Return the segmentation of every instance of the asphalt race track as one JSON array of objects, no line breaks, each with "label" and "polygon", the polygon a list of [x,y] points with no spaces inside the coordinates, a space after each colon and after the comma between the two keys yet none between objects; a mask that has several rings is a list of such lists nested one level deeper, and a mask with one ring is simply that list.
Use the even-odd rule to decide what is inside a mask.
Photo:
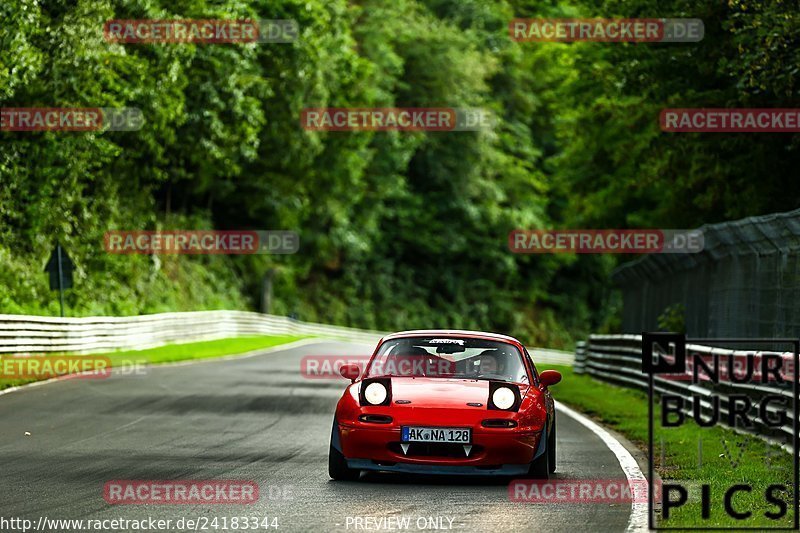
[{"label": "asphalt race track", "polygon": [[[146,375],[67,380],[0,395],[0,517],[67,519],[125,519],[223,517],[278,517],[279,531],[376,531],[388,524],[377,521],[386,517],[410,518],[409,530],[436,525],[458,531],[625,531],[631,504],[515,503],[508,498],[508,480],[409,477],[386,474],[368,474],[359,482],[332,482],[327,476],[327,454],[334,407],[347,381],[307,379],[300,374],[300,358],[313,354],[369,354],[371,347],[325,341],[244,358],[147,368]],[[105,482],[117,480],[201,480],[220,479],[253,480],[260,485],[260,499],[251,505],[171,505],[165,504],[109,505],[102,496]],[[558,420],[558,478],[626,479],[613,453],[588,429],[562,414]]]}]

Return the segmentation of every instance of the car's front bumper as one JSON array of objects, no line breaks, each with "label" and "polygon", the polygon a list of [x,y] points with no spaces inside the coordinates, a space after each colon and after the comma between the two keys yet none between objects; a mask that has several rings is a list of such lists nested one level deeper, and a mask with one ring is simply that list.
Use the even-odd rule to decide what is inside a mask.
[{"label": "car's front bumper", "polygon": [[499,429],[473,428],[470,454],[460,444],[440,446],[446,453],[439,453],[439,449],[430,450],[428,446],[412,443],[404,454],[400,445],[400,427],[381,428],[377,427],[356,427],[339,424],[337,442],[350,467],[356,469],[414,473],[467,475],[519,475],[527,472],[531,462],[545,451],[544,430],[524,432],[509,428]]}]

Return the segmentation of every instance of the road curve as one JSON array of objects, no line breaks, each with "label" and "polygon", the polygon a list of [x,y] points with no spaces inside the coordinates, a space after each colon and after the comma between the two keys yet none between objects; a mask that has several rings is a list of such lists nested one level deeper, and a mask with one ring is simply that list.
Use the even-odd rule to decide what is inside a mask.
[{"label": "road curve", "polygon": [[[72,379],[0,395],[0,518],[51,519],[145,519],[216,518],[220,532],[223,518],[238,516],[278,518],[279,531],[380,531],[399,523],[379,521],[389,517],[406,518],[407,529],[416,531],[438,527],[456,531],[624,531],[629,519],[631,504],[534,504],[509,501],[507,480],[411,477],[385,474],[367,474],[358,482],[332,482],[327,476],[327,453],[334,407],[346,383],[342,380],[310,380],[300,374],[300,360],[304,355],[369,354],[369,346],[322,341],[249,357],[149,368],[144,376],[113,376],[107,379]],[[102,496],[105,482],[117,480],[199,480],[222,479],[253,480],[260,485],[260,499],[251,505],[109,505]],[[626,479],[615,456],[595,434],[565,415],[558,417],[558,479]],[[71,531],[75,529],[49,527],[47,531]],[[173,525],[169,531],[183,531]]]}]

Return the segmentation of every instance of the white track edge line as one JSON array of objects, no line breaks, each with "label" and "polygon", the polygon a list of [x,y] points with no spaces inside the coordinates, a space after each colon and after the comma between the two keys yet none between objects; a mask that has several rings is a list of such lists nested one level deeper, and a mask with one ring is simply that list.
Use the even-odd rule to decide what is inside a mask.
[{"label": "white track edge line", "polygon": [[[632,454],[610,433],[592,420],[560,402],[556,401],[557,412],[565,414],[587,428],[600,438],[616,457],[628,481],[632,495],[642,491],[636,490],[646,478]],[[648,521],[648,506],[646,502],[638,502],[634,501],[631,505],[631,511],[626,532],[640,532],[649,530]]]}]

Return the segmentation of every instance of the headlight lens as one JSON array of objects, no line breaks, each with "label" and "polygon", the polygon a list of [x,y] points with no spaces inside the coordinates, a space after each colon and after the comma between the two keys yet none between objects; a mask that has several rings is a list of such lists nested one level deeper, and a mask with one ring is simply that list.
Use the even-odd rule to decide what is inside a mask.
[{"label": "headlight lens", "polygon": [[387,399],[387,389],[382,383],[374,382],[367,386],[364,393],[364,397],[369,404],[376,405],[382,404]]},{"label": "headlight lens", "polygon": [[510,409],[514,405],[516,398],[512,390],[507,387],[499,387],[493,392],[492,400],[495,406],[500,409]]}]

